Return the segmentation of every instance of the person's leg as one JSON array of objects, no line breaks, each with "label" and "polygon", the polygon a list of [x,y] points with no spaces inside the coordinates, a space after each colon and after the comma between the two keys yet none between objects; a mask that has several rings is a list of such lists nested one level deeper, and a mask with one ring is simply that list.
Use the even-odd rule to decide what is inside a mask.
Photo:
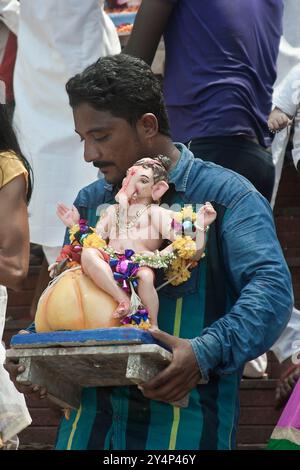
[{"label": "person's leg", "polygon": [[195,139],[189,143],[189,147],[196,157],[198,157],[206,161],[210,161],[217,164],[234,171],[248,179],[266,199],[271,200],[275,177],[275,171],[271,153],[258,144],[241,136],[233,136],[231,137],[218,137]]},{"label": "person's leg", "polygon": [[7,292],[5,287],[0,284],[0,385],[0,415],[1,419],[0,426],[0,449],[17,449],[19,441],[17,435],[20,432],[30,424],[31,420],[25,403],[24,396],[17,391],[8,374],[4,367],[6,353],[4,345],[2,341],[6,315],[7,301]]},{"label": "person's leg", "polygon": [[154,286],[154,273],[151,268],[145,267],[139,269],[137,276],[138,278],[138,294],[143,304],[148,311],[151,324],[151,326],[155,328],[158,326],[157,319],[159,307],[159,301],[157,292]]},{"label": "person's leg", "polygon": [[102,289],[114,298],[119,304],[119,305],[114,313],[114,317],[118,318],[127,315],[130,310],[130,300],[126,293],[117,284],[115,280],[110,266],[103,258],[99,250],[94,248],[87,248],[82,250],[81,261],[82,271],[100,288]]}]

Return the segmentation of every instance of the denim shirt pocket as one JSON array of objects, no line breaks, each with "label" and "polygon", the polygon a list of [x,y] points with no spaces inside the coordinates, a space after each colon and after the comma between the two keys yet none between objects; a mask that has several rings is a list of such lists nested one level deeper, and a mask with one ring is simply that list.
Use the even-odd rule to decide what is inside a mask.
[{"label": "denim shirt pocket", "polygon": [[[188,295],[193,294],[197,291],[199,272],[199,265],[191,270],[191,275],[189,279],[181,284],[175,286],[170,283],[159,289],[158,293],[167,297],[175,299],[183,297]],[[162,269],[156,271],[156,289],[167,281],[164,278],[164,272]]]}]

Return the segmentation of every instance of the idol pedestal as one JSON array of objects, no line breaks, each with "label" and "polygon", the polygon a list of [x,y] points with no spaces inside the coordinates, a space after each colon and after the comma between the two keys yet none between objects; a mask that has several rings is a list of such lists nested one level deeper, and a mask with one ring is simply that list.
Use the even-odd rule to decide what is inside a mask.
[{"label": "idol pedestal", "polygon": [[[11,348],[7,352],[7,358],[19,359],[19,364],[25,366],[25,371],[17,377],[17,381],[23,384],[37,384],[47,389],[49,398],[59,406],[63,408],[78,409],[80,405],[81,391],[83,387],[123,386],[147,382],[170,363],[172,358],[172,353],[156,342],[149,332],[127,327],[72,331],[62,331],[47,333],[41,333],[19,334],[12,337]],[[173,405],[184,407],[188,405],[188,396]]]}]

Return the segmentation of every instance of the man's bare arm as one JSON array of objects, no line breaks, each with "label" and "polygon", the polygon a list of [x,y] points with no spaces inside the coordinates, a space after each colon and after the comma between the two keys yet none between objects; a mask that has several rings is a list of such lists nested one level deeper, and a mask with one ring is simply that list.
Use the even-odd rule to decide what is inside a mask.
[{"label": "man's bare arm", "polygon": [[24,175],[19,175],[9,182],[1,189],[0,208],[0,217],[2,222],[0,226],[0,284],[13,289],[20,289],[27,274],[29,261],[29,239],[28,216],[26,200],[26,185]]},{"label": "man's bare arm", "polygon": [[167,0],[143,0],[137,14],[132,32],[127,46],[124,51],[126,54],[141,58],[150,65],[151,65],[161,37],[163,33],[171,13],[175,4]]}]

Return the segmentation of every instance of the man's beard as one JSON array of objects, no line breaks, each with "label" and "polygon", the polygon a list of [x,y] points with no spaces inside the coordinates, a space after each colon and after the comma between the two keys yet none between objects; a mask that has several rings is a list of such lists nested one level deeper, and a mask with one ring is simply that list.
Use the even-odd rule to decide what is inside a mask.
[{"label": "man's beard", "polygon": [[[117,187],[117,188],[121,188],[123,179],[126,175],[126,173],[122,174],[118,168],[113,164],[108,164],[101,166],[103,165],[95,163],[97,164],[92,164],[97,168],[99,168],[99,172],[101,173],[101,177],[103,177],[107,183]],[[110,166],[114,166],[115,167],[117,171],[115,173],[111,178],[111,176],[106,174],[101,171],[101,167],[106,168]]]}]

